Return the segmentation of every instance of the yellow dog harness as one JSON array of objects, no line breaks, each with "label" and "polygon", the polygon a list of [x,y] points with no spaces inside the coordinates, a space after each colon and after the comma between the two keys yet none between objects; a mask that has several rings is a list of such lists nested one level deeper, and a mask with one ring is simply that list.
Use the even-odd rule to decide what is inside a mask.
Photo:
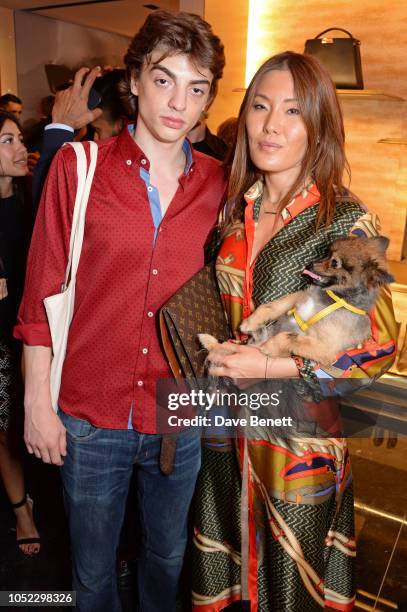
[{"label": "yellow dog harness", "polygon": [[344,308],[356,314],[364,316],[368,316],[367,312],[350,304],[338,296],[331,290],[327,289],[326,292],[334,301],[334,302],[317,313],[315,314],[309,319],[305,321],[301,318],[296,307],[289,310],[287,314],[293,315],[300,329],[305,332],[313,325],[333,312],[341,308]]}]

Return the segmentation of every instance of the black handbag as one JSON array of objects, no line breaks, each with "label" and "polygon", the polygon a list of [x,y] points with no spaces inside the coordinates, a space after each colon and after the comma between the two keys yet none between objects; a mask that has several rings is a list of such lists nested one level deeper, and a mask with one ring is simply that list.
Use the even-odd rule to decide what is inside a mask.
[{"label": "black handbag", "polygon": [[[341,28],[334,27],[323,31],[314,38],[306,40],[304,53],[317,57],[328,71],[337,88],[348,89],[363,89],[363,81],[360,50],[360,41],[354,38],[350,32]],[[324,34],[334,30],[338,30],[347,34],[349,38],[329,38],[325,36],[321,38]]]}]

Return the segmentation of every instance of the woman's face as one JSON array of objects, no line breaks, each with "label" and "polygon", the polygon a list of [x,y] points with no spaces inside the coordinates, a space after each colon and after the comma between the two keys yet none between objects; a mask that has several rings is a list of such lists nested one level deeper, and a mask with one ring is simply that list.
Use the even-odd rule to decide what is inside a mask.
[{"label": "woman's face", "polygon": [[17,125],[12,121],[7,119],[0,130],[0,177],[4,176],[9,177],[17,177],[24,176],[28,173],[27,160],[27,151],[23,143],[23,137]]},{"label": "woman's face", "polygon": [[286,176],[288,182],[292,184],[296,179],[300,171],[301,163],[307,150],[307,133],[305,125],[302,119],[294,90],[293,79],[290,70],[271,70],[262,77],[256,89],[254,99],[246,117],[246,126],[251,160],[257,168],[265,173],[280,173]]}]

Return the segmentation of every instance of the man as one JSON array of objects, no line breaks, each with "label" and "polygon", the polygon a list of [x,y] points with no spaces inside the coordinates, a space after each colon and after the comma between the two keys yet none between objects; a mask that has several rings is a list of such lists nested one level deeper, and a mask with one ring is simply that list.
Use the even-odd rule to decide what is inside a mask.
[{"label": "man", "polygon": [[227,152],[227,145],[219,137],[212,134],[206,124],[207,112],[204,112],[197,123],[188,134],[188,138],[192,144],[194,149],[221,161],[225,159]]},{"label": "man", "polygon": [[0,96],[0,110],[4,110],[11,113],[15,115],[15,117],[19,120],[21,119],[22,111],[22,100],[14,94],[8,93]]},{"label": "man", "polygon": [[[101,72],[98,66],[91,70],[84,68],[79,69],[76,73],[71,87],[57,93],[52,110],[52,121],[45,128],[43,132],[41,155],[33,173],[32,196],[35,210],[37,209],[45,179],[54,155],[64,143],[74,141],[74,130],[81,130],[89,124],[95,132],[94,140],[107,138],[118,134],[129,117],[120,94],[119,85],[125,76],[125,71],[120,69],[113,69],[100,76]],[[89,95],[92,88],[100,95],[100,100],[95,107],[89,108]]]},{"label": "man", "polygon": [[185,137],[212,99],[224,65],[223,47],[206,22],[194,15],[153,12],[134,38],[125,57],[128,96],[137,113],[136,127],[99,143],[98,161],[87,210],[84,242],[76,283],[75,306],[62,378],[58,416],[51,409],[49,382],[52,343],[42,301],[45,296],[58,292],[65,272],[73,204],[76,191],[76,159],[71,147],[62,147],[53,161],[41,201],[29,259],[26,288],[15,333],[25,343],[26,393],[25,438],[28,450],[46,462],[62,466],[62,478],[71,534],[73,567],[73,587],[77,593],[77,610],[114,612],[120,609],[115,580],[115,555],[133,463],[136,469],[143,540],[138,561],[139,610],[146,612],[174,612],[177,588],[185,547],[187,515],[200,463],[200,442],[197,436],[179,434],[173,472],[166,477],[159,470],[161,436],[155,434],[155,380],[171,375],[159,343],[156,316],[162,304],[204,264],[203,247],[215,223],[225,187],[224,174],[215,160],[192,151]]}]

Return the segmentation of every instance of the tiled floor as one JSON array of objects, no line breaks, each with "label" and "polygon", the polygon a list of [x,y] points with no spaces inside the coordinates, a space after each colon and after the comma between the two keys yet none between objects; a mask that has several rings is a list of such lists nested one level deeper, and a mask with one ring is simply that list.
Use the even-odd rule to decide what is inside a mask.
[{"label": "tiled floor", "polygon": [[[399,437],[394,448],[387,448],[388,432],[384,431],[384,439],[378,447],[372,438],[354,438],[349,441],[355,481],[356,519],[358,546],[358,589],[357,610],[394,611],[407,612],[407,438]],[[13,524],[13,515],[6,502],[4,492],[0,488],[0,590],[69,589],[70,575],[69,547],[57,468],[43,465],[35,460],[28,460],[28,487],[35,500],[35,510],[42,538],[42,550],[38,558],[26,559],[16,550],[15,535],[10,529]],[[122,591],[124,612],[130,612],[134,610],[132,592]],[[381,438],[376,438],[377,445]]]},{"label": "tiled floor", "polygon": [[355,502],[358,549],[358,588],[370,596],[358,595],[358,601],[370,605],[372,610],[378,594],[389,603],[377,602],[376,611],[399,610],[407,611],[407,438],[398,439],[396,448],[387,449],[386,438],[380,446],[374,446],[372,439],[353,439],[349,441],[355,484]]}]

